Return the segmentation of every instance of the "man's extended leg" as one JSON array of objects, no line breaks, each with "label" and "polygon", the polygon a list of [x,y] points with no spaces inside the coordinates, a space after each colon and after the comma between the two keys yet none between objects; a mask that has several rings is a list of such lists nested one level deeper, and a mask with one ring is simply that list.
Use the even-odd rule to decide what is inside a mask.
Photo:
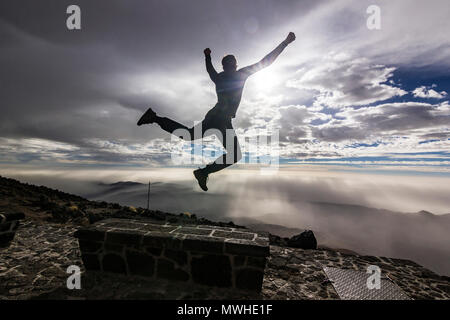
[{"label": "man's extended leg", "polygon": [[[178,137],[188,141],[201,138],[204,131],[202,127],[202,123],[199,123],[195,126],[190,128],[180,123],[166,117],[159,117],[150,107],[139,120],[137,124],[139,126],[143,124],[157,123],[164,130],[169,133],[177,135]],[[187,134],[178,134],[178,132],[182,132],[184,129]],[[195,132],[199,137],[193,137]]]}]

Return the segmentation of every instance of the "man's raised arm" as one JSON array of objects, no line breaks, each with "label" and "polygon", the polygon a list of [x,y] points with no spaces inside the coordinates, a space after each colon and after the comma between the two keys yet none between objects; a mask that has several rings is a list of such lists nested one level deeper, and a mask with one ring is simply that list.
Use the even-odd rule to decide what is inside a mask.
[{"label": "man's raised arm", "polygon": [[241,69],[239,71],[247,74],[250,75],[272,64],[281,53],[287,46],[289,44],[295,40],[295,34],[292,32],[290,32],[284,41],[283,41],[273,50],[261,60],[259,62]]},{"label": "man's raised arm", "polygon": [[217,73],[212,64],[211,59],[211,50],[208,48],[207,47],[204,51],[205,57],[206,69],[210,77],[213,82],[216,82],[217,74]]}]

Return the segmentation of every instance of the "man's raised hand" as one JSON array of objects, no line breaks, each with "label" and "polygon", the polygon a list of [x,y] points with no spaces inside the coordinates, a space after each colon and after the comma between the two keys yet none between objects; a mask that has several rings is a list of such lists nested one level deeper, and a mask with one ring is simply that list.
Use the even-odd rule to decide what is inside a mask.
[{"label": "man's raised hand", "polygon": [[285,42],[288,44],[292,43],[296,38],[294,33],[292,32],[290,32],[287,37],[286,36]]},{"label": "man's raised hand", "polygon": [[205,50],[204,48],[204,52],[205,56],[210,56],[211,52],[210,48],[206,48]]}]

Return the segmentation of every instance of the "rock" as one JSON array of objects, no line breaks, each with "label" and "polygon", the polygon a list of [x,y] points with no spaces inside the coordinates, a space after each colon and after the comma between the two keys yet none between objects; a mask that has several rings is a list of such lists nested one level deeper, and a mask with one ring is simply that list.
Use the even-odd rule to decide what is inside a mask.
[{"label": "rock", "polygon": [[286,246],[289,239],[287,238],[282,238],[279,236],[271,234],[269,234],[269,237],[270,245],[281,246]]},{"label": "rock", "polygon": [[296,248],[307,249],[317,249],[317,241],[312,230],[306,230],[300,234],[292,237],[288,240],[288,246]]}]

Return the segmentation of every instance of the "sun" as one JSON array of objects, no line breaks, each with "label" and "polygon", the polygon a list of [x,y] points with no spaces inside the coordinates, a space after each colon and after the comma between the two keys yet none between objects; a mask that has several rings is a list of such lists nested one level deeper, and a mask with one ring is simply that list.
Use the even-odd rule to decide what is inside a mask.
[{"label": "sun", "polygon": [[269,91],[273,90],[280,82],[281,80],[279,76],[277,73],[269,69],[264,69],[255,74],[252,80],[252,82],[254,82],[255,87],[260,90]]}]

